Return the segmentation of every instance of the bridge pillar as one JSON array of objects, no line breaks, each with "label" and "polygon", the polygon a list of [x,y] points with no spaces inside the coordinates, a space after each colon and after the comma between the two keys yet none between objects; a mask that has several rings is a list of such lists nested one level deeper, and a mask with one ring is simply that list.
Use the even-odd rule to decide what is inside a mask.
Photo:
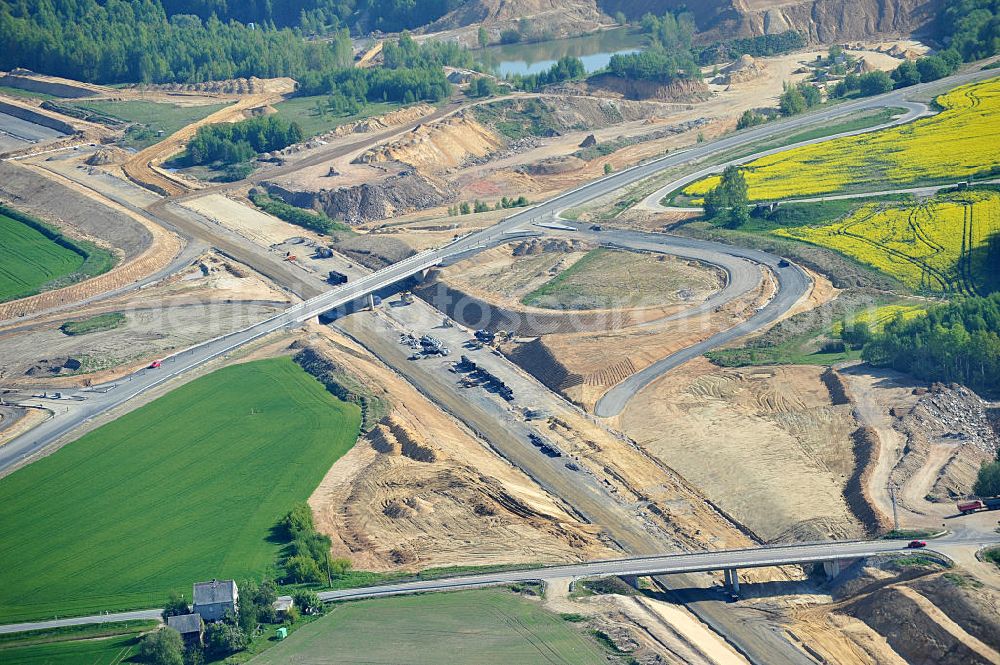
[{"label": "bridge pillar", "polygon": [[823,567],[828,579],[832,579],[838,576],[841,572],[841,560],[834,560],[832,561],[827,561],[823,562]]},{"label": "bridge pillar", "polygon": [[638,579],[638,576],[634,575],[622,575],[618,577],[628,585],[634,589],[640,590]]},{"label": "bridge pillar", "polygon": [[739,594],[739,583],[738,570],[734,568],[735,569],[725,569],[724,574],[725,572],[726,583],[729,587],[732,594],[736,595]]}]

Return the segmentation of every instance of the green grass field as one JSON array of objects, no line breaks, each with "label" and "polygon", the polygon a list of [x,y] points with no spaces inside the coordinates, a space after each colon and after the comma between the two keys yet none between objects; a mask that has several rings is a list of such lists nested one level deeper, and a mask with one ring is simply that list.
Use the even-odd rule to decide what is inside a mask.
[{"label": "green grass field", "polygon": [[64,322],[59,328],[65,335],[76,336],[114,329],[126,324],[126,318],[124,314],[120,312],[110,312],[79,320],[72,320]]},{"label": "green grass field", "polygon": [[310,495],[331,465],[355,443],[360,423],[360,408],[337,400],[286,356],[228,367],[198,379],[90,433],[53,454],[0,480],[0,622],[144,607],[159,607],[173,589],[190,596],[192,583],[203,579],[258,577],[274,567],[281,545],[271,538],[271,528],[284,512]]},{"label": "green grass field", "polygon": [[479,590],[370,600],[336,605],[321,619],[312,623],[251,661],[255,665],[316,662],[331,663],[406,663],[410,665],[436,665],[440,663],[546,665],[557,663],[567,665],[608,663],[608,652],[578,624],[542,609],[539,604],[507,590]]},{"label": "green grass field", "polygon": [[96,665],[109,665],[119,663],[135,653],[139,634],[157,627],[158,621],[133,621],[94,625],[75,626],[0,635],[0,662],[24,664],[54,665],[84,663]]},{"label": "green grass field", "polygon": [[37,230],[13,218],[0,214],[0,301],[10,300],[35,294],[47,283],[78,271],[83,265],[85,257],[53,241]]},{"label": "green grass field", "polygon": [[139,123],[148,127],[150,131],[141,133],[131,133],[126,136],[126,145],[140,149],[158,142],[163,137],[157,137],[156,132],[162,130],[166,137],[189,124],[207,116],[225,107],[226,103],[195,106],[184,106],[140,100],[130,101],[89,101],[73,102],[71,105],[114,117],[130,123]]},{"label": "green grass field", "polygon": [[349,115],[337,115],[330,113],[323,115],[316,112],[316,103],[324,104],[329,98],[325,95],[296,97],[279,103],[274,106],[280,116],[290,121],[298,122],[306,137],[314,136],[336,128],[341,125],[361,119],[386,113],[400,108],[400,104],[394,103],[378,103],[366,105],[360,113]]},{"label": "green grass field", "polygon": [[117,665],[124,662],[137,652],[138,636],[132,634],[106,638],[49,643],[0,649],[0,661],[12,665]]},{"label": "green grass field", "polygon": [[45,100],[58,99],[57,96],[41,92],[36,92],[14,87],[0,85],[0,93],[17,98],[40,99]]}]

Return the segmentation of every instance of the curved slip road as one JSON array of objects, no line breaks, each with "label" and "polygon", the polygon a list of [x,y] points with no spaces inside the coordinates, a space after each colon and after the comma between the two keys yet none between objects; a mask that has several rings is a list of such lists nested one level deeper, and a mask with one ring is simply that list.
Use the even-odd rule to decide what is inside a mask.
[{"label": "curved slip road", "polygon": [[628,246],[628,238],[640,235],[646,236],[672,253],[675,247],[682,253],[684,247],[702,247],[712,244],[715,252],[728,254],[770,268],[778,282],[778,290],[771,300],[753,316],[737,325],[653,363],[614,386],[599,399],[595,406],[595,414],[600,417],[612,417],[620,414],[629,400],[638,392],[674,368],[713,349],[753,332],[777,320],[795,305],[810,289],[812,281],[800,267],[773,255],[761,251],[673,236],[658,238],[652,234],[636,234],[628,232],[608,234]]},{"label": "curved slip road", "polygon": [[[441,578],[320,592],[319,597],[325,602],[332,602],[418,593],[443,592],[567,578],[576,579],[622,576],[648,576],[815,563],[862,558],[881,554],[907,552],[906,541],[892,540],[846,541],[758,547],[745,549],[635,557]],[[159,619],[161,608],[42,621],[0,625],[0,634],[77,625],[130,620]],[[1000,543],[1000,534],[982,534],[976,537],[948,537],[932,541],[926,549],[942,554],[950,547],[979,548]]]}]

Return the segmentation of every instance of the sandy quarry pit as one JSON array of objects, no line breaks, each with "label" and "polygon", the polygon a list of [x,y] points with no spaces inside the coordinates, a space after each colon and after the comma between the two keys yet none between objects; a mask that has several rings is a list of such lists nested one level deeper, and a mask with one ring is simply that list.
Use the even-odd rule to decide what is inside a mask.
[{"label": "sandy quarry pit", "polygon": [[855,468],[851,436],[856,426],[849,404],[835,405],[826,386],[820,379],[821,367],[789,366],[726,369],[713,367],[708,361],[699,358],[648,386],[628,405],[620,418],[622,429],[650,453],[667,462],[742,523],[768,542],[860,537],[864,532],[842,496],[846,480]]}]

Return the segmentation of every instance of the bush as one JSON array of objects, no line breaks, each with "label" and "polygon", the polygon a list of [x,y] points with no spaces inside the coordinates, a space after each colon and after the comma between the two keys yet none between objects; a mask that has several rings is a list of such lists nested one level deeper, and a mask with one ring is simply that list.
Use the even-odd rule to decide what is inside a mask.
[{"label": "bush", "polygon": [[798,86],[787,86],[779,98],[779,107],[783,115],[789,116],[801,113],[807,108],[805,98]]},{"label": "bush", "polygon": [[985,463],[981,466],[975,484],[974,482],[973,491],[977,496],[986,497],[1000,496],[1000,460],[989,463]]},{"label": "bush", "polygon": [[307,589],[296,590],[292,595],[292,598],[296,607],[303,613],[308,615],[321,614],[325,611],[324,605],[315,591]]},{"label": "bush", "polygon": [[952,66],[942,58],[938,56],[931,56],[918,59],[915,65],[920,74],[921,81],[926,82],[937,80],[951,74],[953,70]]},{"label": "bush", "polygon": [[164,628],[145,635],[141,638],[139,645],[139,659],[143,662],[152,665],[184,665],[184,645],[180,633],[170,628]]},{"label": "bush", "polygon": [[499,89],[495,81],[489,77],[484,76],[476,78],[472,81],[466,95],[471,97],[478,98],[488,97],[496,95]]},{"label": "bush", "polygon": [[240,627],[229,621],[220,621],[208,625],[205,634],[205,645],[208,652],[217,658],[246,649],[248,642],[247,635]]},{"label": "bush", "polygon": [[285,563],[285,569],[288,580],[295,583],[319,583],[323,581],[323,576],[317,561],[311,557],[306,555],[295,555],[287,559]]},{"label": "bush", "polygon": [[500,40],[501,44],[512,44],[520,42],[521,38],[521,34],[517,30],[511,29],[501,31],[500,36]]},{"label": "bush", "polygon": [[861,75],[858,80],[860,94],[863,96],[869,96],[886,93],[892,90],[894,86],[892,78],[885,71],[873,71]]},{"label": "bush", "polygon": [[737,130],[741,130],[747,128],[759,125],[767,122],[767,118],[764,115],[756,113],[749,109],[746,109],[737,122]]},{"label": "bush", "polygon": [[921,82],[921,75],[915,62],[907,60],[902,63],[892,72],[891,76],[896,83],[896,87],[906,87],[917,84]]},{"label": "bush", "polygon": [[280,520],[279,525],[288,539],[293,539],[300,534],[305,533],[310,533],[314,531],[314,527],[312,511],[307,503],[298,503]]},{"label": "bush", "polygon": [[168,600],[162,613],[162,617],[164,621],[171,616],[178,616],[192,613],[189,605],[183,597],[175,592],[172,592]]},{"label": "bush", "polygon": [[290,223],[324,234],[328,234],[338,231],[351,231],[350,227],[343,223],[333,220],[323,213],[311,212],[270,197],[256,190],[252,190],[249,195],[251,202],[265,212]]}]

